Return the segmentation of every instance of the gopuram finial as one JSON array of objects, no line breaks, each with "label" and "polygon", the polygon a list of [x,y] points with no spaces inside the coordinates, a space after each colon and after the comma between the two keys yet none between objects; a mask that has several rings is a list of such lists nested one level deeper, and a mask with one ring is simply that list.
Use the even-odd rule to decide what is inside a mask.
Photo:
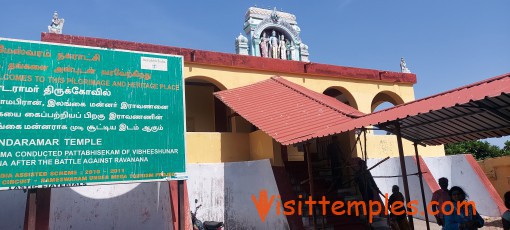
[{"label": "gopuram finial", "polygon": [[48,28],[48,32],[51,33],[62,34],[62,32],[64,24],[64,20],[63,18],[59,18],[58,15],[57,11],[54,11],[53,18],[52,17],[52,22]]}]

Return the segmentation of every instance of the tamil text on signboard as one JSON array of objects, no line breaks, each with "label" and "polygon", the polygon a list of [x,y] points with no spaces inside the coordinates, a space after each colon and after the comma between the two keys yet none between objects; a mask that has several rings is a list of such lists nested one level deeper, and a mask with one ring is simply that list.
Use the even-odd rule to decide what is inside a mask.
[{"label": "tamil text on signboard", "polygon": [[0,39],[0,189],[16,189],[86,185],[90,184],[138,181],[161,180],[185,171],[184,102],[182,68],[182,57],[144,53]]}]

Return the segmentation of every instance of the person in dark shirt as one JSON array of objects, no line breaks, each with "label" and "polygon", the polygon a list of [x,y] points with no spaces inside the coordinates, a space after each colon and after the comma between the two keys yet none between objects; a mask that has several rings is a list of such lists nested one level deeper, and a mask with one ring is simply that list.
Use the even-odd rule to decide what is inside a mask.
[{"label": "person in dark shirt", "polygon": [[502,216],[503,228],[505,230],[510,230],[510,196],[510,191],[504,194],[504,202],[507,209],[509,209],[509,210],[505,211]]},{"label": "person in dark shirt", "polygon": [[433,204],[432,207],[432,211],[435,212],[439,212],[435,216],[437,223],[440,227],[444,225],[444,215],[445,214],[441,213],[441,208],[445,201],[446,202],[452,200],[449,196],[448,183],[448,179],[443,177],[438,180],[439,186],[440,184],[440,189],[434,192],[432,196],[431,202],[433,201],[437,202],[437,204]]},{"label": "person in dark shirt", "polygon": [[[392,190],[392,195],[390,196],[388,201],[389,207],[388,207],[391,212],[390,215],[390,224],[392,225],[392,229],[397,229],[397,225],[399,230],[408,230],[410,229],[409,224],[406,217],[406,214],[404,198],[403,193],[399,192],[399,188],[397,185],[393,185]],[[400,207],[394,207],[396,201],[402,202],[398,206]]]}]

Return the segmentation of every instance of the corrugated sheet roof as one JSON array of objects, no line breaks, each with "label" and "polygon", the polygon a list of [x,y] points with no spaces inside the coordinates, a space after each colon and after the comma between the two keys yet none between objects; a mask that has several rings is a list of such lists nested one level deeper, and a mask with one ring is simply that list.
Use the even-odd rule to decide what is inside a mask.
[{"label": "corrugated sheet roof", "polygon": [[311,135],[318,133],[320,131],[365,115],[353,108],[331,97],[318,93],[279,77],[274,76],[267,80],[250,85],[233,89],[216,92],[215,96],[244,118],[272,137],[277,141],[285,145],[297,143],[310,139]]},{"label": "corrugated sheet roof", "polygon": [[376,125],[385,130],[394,131],[396,120],[400,124],[402,136],[407,139],[420,143],[435,145],[488,138],[505,136],[510,134],[510,73],[506,74],[432,96],[366,115],[357,119],[332,126],[309,136],[311,138],[326,136],[372,125]]}]

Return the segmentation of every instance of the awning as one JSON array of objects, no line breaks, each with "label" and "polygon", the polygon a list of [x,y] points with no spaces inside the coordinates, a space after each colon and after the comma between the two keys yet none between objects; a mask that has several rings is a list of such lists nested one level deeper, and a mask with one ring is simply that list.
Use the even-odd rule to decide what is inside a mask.
[{"label": "awning", "polygon": [[224,91],[216,92],[214,95],[241,116],[282,144],[288,145],[311,139],[312,135],[340,124],[347,122],[364,115],[364,114],[353,108],[331,97],[318,93],[279,77],[271,77],[270,79],[250,85]]},{"label": "awning", "polygon": [[364,116],[354,120],[335,125],[309,136],[309,138],[321,137],[369,126],[375,125],[382,129],[394,132],[396,127],[396,122],[399,122],[402,137],[417,143],[436,145],[510,135],[510,73],[506,74],[422,99],[414,101]]}]

